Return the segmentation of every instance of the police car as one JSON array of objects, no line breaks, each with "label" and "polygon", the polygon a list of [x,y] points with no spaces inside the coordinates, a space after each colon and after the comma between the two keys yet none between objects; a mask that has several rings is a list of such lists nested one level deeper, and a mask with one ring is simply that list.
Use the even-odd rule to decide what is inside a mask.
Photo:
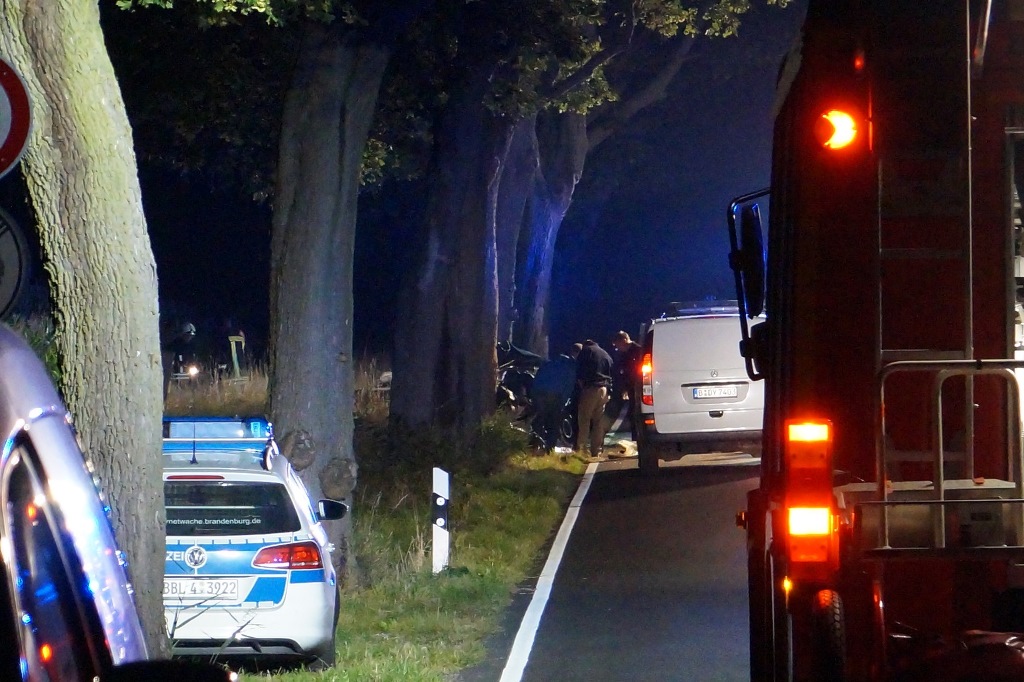
[{"label": "police car", "polygon": [[229,671],[207,664],[149,660],[123,557],[117,547],[104,504],[79,445],[71,420],[38,357],[16,333],[0,324],[0,429],[5,439],[0,446],[0,612],[0,680],[48,680],[66,682],[122,682],[130,680],[226,682],[235,678]]},{"label": "police car", "polygon": [[164,602],[166,623],[175,656],[270,658],[306,662],[312,670],[334,665],[335,635],[339,607],[337,581],[330,557],[333,549],[320,522],[341,518],[348,508],[341,502],[321,499],[314,508],[306,489],[286,458],[278,454],[269,423],[264,418],[166,418],[164,425],[164,489],[167,521]]}]

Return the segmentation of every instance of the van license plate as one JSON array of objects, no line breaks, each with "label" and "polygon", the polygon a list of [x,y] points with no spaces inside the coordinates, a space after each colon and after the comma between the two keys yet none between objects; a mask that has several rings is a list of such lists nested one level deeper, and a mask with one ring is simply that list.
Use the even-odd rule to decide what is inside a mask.
[{"label": "van license plate", "polygon": [[726,385],[724,386],[717,386],[693,388],[693,399],[699,399],[737,397],[739,392],[736,385]]},{"label": "van license plate", "polygon": [[192,578],[177,579],[173,578],[165,578],[164,583],[163,596],[165,600],[172,599],[205,599],[238,600],[239,581],[235,579],[214,579]]}]

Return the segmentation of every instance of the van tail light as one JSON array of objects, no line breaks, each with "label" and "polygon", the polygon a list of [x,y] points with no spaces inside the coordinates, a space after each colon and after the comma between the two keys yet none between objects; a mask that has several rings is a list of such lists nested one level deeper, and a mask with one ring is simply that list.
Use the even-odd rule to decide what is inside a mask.
[{"label": "van tail light", "polygon": [[287,544],[264,547],[256,555],[252,562],[253,566],[257,568],[278,569],[316,569],[323,568],[322,557],[318,546],[313,541]]},{"label": "van tail light", "polygon": [[645,353],[642,359],[640,370],[641,371],[642,385],[641,401],[644,405],[653,406],[652,364],[652,357],[651,353]]},{"label": "van tail light", "polygon": [[827,420],[791,420],[785,422],[786,499],[789,554],[791,562],[836,562],[838,558],[838,533],[833,501],[833,444],[832,423]]}]

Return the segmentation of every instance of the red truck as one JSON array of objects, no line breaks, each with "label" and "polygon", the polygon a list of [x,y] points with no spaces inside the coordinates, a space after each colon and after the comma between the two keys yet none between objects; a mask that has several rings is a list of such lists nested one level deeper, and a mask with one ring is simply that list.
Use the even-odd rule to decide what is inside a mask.
[{"label": "red truck", "polygon": [[[1024,680],[1024,616],[1024,467],[1020,381],[1024,374],[1020,313],[1024,290],[1024,0],[809,0],[803,32],[779,71],[770,189],[740,197],[729,207],[730,257],[743,314],[741,348],[750,378],[766,380],[760,481],[737,520],[748,536],[751,676],[753,680]],[[765,322],[749,323],[764,310]]]}]

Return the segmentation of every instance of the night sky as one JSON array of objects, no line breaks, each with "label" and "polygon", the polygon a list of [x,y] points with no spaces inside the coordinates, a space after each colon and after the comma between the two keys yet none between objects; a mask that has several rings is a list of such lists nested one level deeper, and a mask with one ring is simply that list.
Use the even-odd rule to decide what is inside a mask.
[{"label": "night sky", "polygon": [[[675,80],[667,98],[637,115],[626,129],[592,152],[557,242],[550,307],[551,350],[556,353],[578,339],[593,338],[607,348],[612,334],[622,328],[634,335],[644,321],[663,313],[669,301],[735,297],[727,259],[726,208],[730,198],[768,185],[772,105],[777,68],[797,33],[805,2],[799,0],[785,10],[757,7],[744,21],[739,38],[701,42],[692,61]],[[267,331],[270,207],[192,183],[179,176],[142,167],[139,176],[159,276],[162,314],[169,325],[187,319],[198,326],[197,343],[208,345],[220,337],[227,324],[244,329],[257,355],[263,349]],[[401,247],[410,242],[421,207],[413,197],[423,195],[416,186],[393,185],[361,197],[356,249],[354,353],[358,356],[389,354],[400,273],[413,266],[413,256]],[[17,187],[12,173],[0,183],[4,207],[18,215]]]},{"label": "night sky", "polygon": [[796,2],[784,10],[759,8],[746,19],[739,38],[704,42],[691,66],[675,79],[670,97],[637,116],[626,135],[608,140],[591,157],[557,241],[550,324],[552,352],[559,352],[575,341],[591,337],[608,349],[612,335],[621,328],[635,336],[644,322],[665,312],[668,302],[702,300],[708,297],[735,299],[735,290],[728,264],[727,206],[733,197],[765,187],[769,184],[772,118],[775,78],[783,55],[790,49],[803,17],[804,2]]}]

